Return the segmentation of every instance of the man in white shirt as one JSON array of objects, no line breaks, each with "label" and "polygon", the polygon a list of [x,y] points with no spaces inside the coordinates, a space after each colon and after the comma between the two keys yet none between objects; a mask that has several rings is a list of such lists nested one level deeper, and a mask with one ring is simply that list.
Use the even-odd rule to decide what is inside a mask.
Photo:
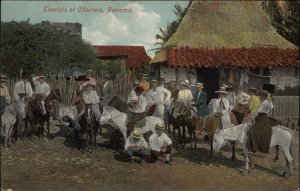
[{"label": "man in white shirt", "polygon": [[149,140],[150,152],[152,158],[152,162],[156,162],[161,155],[166,154],[165,164],[170,164],[170,156],[172,149],[172,142],[170,138],[164,133],[163,134],[164,126],[165,125],[158,123],[155,128],[156,129],[156,133],[154,133],[150,136]]},{"label": "man in white shirt", "polygon": [[225,88],[228,93],[226,96],[227,100],[228,98],[229,104],[229,111],[231,111],[234,107],[236,104],[236,95],[234,91],[233,92],[233,87],[230,85],[223,84],[223,88],[224,86]]},{"label": "man in white shirt", "polygon": [[109,74],[105,74],[105,76],[104,77],[106,81],[105,82],[102,89],[101,93],[102,97],[101,95],[102,105],[104,106],[108,106],[110,101],[114,96],[114,92],[113,81],[111,80],[111,76]]},{"label": "man in white shirt", "polygon": [[228,93],[224,87],[221,87],[221,89],[217,91],[214,92],[219,94],[219,98],[215,100],[214,104],[213,105],[213,113],[220,113],[223,115],[221,116],[223,128],[228,128],[232,126],[229,113],[230,110],[228,98],[227,100],[226,95],[228,95]]},{"label": "man in white shirt", "polygon": [[145,114],[147,103],[147,101],[144,95],[143,94],[144,89],[140,86],[137,86],[135,89],[138,99],[136,107],[132,108],[129,108],[129,112],[133,113],[131,117],[129,117],[127,125],[127,133],[128,135],[133,131],[135,123],[139,121],[144,117],[146,116]]},{"label": "man in white shirt", "polygon": [[135,159],[134,158],[134,156],[139,157],[138,161],[137,162],[141,164],[142,162],[149,154],[148,144],[143,137],[143,136],[140,132],[135,130],[131,134],[127,139],[124,148],[126,153],[130,159],[131,160]]},{"label": "man in white shirt", "polygon": [[165,107],[164,105],[165,101],[169,100],[171,96],[171,92],[165,88],[163,87],[158,87],[158,81],[156,80],[152,80],[151,84],[152,88],[147,92],[146,97],[149,105],[153,105],[156,104],[156,110],[153,115],[162,118],[160,119],[164,119]]},{"label": "man in white shirt", "polygon": [[33,82],[35,86],[35,90],[34,93],[37,94],[42,94],[46,97],[50,94],[51,90],[51,89],[48,83],[43,80],[46,77],[42,75],[43,76],[36,76],[32,78]]},{"label": "man in white shirt", "polygon": [[29,73],[27,73],[23,72],[22,77],[22,79],[20,81],[16,82],[14,89],[14,99],[17,100],[19,99],[19,95],[17,94],[24,94],[24,93],[26,94],[25,99],[25,100],[31,98],[33,94],[32,86],[31,85],[29,81],[30,76]]},{"label": "man in white shirt", "polygon": [[190,84],[189,80],[184,80],[186,81],[182,82],[181,87],[182,85],[182,89],[178,92],[178,100],[181,101],[188,103],[191,103],[193,99],[193,96],[191,90],[188,88],[190,88]]},{"label": "man in white shirt", "polygon": [[[93,105],[92,106],[91,108],[95,116],[97,121],[99,121],[101,116],[100,107],[99,109],[99,104],[100,100],[98,95],[95,89],[95,86],[91,84],[85,84],[87,85],[83,86],[83,90],[82,96],[85,104]],[[81,119],[81,116],[85,113],[85,109],[82,109],[79,115],[78,114],[78,119]]]}]

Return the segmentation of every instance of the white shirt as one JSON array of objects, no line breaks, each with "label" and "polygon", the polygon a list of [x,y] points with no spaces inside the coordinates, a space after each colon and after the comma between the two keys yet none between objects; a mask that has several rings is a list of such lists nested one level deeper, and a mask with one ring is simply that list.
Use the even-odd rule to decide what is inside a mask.
[{"label": "white shirt", "polygon": [[152,89],[149,90],[147,94],[147,100],[150,105],[153,104],[163,104],[165,100],[169,100],[171,96],[171,92],[165,88],[161,87],[157,87],[156,90]]},{"label": "white shirt", "polygon": [[32,97],[33,93],[32,88],[30,82],[23,83],[25,82],[22,80],[20,81],[19,81],[15,84],[14,91],[14,97],[17,101],[19,98],[18,94],[21,93],[25,93],[28,95],[25,97],[29,98]]},{"label": "white shirt", "polygon": [[33,82],[35,86],[35,93],[38,94],[45,94],[47,96],[50,94],[51,90],[49,84],[45,82],[40,82],[36,79],[39,77],[33,77]]},{"label": "white shirt", "polygon": [[145,96],[142,95],[138,97],[137,105],[135,109],[134,108],[134,113],[144,113],[147,105],[147,101],[145,97]]},{"label": "white shirt", "polygon": [[171,139],[164,133],[160,134],[162,135],[160,136],[159,137],[157,133],[154,133],[150,136],[149,141],[150,149],[156,151],[160,152],[161,148],[164,144],[171,145],[172,143]]},{"label": "white shirt", "polygon": [[273,108],[273,103],[271,101],[265,100],[261,103],[261,104],[258,110],[256,111],[259,113],[269,113]]},{"label": "white shirt", "polygon": [[133,146],[142,146],[146,148],[148,148],[148,144],[143,137],[140,138],[138,142],[135,142],[132,136],[129,136],[126,140],[125,146],[124,147],[126,151],[128,147]]},{"label": "white shirt", "polygon": [[223,102],[225,107],[225,110],[221,105],[221,99],[219,98],[214,101],[213,109],[213,113],[222,112],[222,114],[224,110],[227,111],[229,111],[229,102],[227,98],[223,98]]},{"label": "white shirt", "polygon": [[241,104],[247,104],[250,98],[250,94],[249,96],[248,94],[244,92],[240,92],[237,96],[237,102]]},{"label": "white shirt", "polygon": [[127,103],[134,102],[136,102],[138,100],[138,96],[137,96],[135,91],[133,87],[133,90],[132,88],[128,96]]},{"label": "white shirt", "polygon": [[178,94],[178,100],[181,101],[191,101],[193,100],[193,96],[191,90],[187,89],[183,89],[179,91]]},{"label": "white shirt", "polygon": [[98,104],[100,100],[99,101],[99,97],[96,91],[94,90],[89,90],[91,91],[87,91],[83,92],[83,98],[85,103],[88,104]]}]

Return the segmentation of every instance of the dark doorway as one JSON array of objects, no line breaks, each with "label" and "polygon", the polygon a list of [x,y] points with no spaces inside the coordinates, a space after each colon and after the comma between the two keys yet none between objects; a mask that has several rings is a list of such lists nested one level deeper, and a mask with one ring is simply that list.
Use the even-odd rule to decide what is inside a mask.
[{"label": "dark doorway", "polygon": [[209,104],[210,100],[217,97],[217,94],[214,92],[217,91],[219,89],[220,75],[220,71],[219,69],[211,68],[198,68],[197,71],[197,78],[198,82],[200,82],[204,84],[204,90],[207,94],[207,98]]}]

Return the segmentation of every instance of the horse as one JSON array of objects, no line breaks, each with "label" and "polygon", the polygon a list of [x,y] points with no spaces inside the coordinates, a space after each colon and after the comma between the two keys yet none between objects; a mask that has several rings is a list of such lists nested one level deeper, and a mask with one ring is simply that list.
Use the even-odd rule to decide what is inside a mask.
[{"label": "horse", "polygon": [[[126,127],[127,119],[127,114],[120,111],[113,107],[109,106],[105,106],[104,108],[103,106],[103,111],[100,119],[100,123],[101,125],[108,124],[112,126],[117,126],[119,130],[122,134],[124,139],[124,147],[126,142],[127,136],[127,125]],[[157,117],[153,116],[147,116],[146,119],[146,125],[141,128],[134,128],[142,134],[144,134],[150,131],[153,133],[155,133],[156,132],[155,127],[157,123],[163,123],[164,125],[164,121],[161,119]]]},{"label": "horse", "polygon": [[28,100],[28,104],[26,112],[25,123],[25,128],[23,136],[24,137],[28,126],[28,122],[30,123],[31,127],[34,127],[36,123],[37,125],[38,123],[38,132],[39,140],[44,131],[43,124],[44,126],[44,117],[46,114],[47,113],[45,107],[45,96],[41,94],[35,94]]},{"label": "horse", "polygon": [[17,122],[17,119],[24,119],[26,115],[26,105],[24,100],[23,99],[19,99],[13,101],[6,107],[2,116],[1,117],[1,118],[3,125],[5,137],[4,147],[10,146],[11,142],[11,137],[14,124]]},{"label": "horse", "polygon": [[[216,131],[213,136],[213,148],[217,153],[222,146],[226,144],[226,140],[233,140],[238,142],[242,145],[245,161],[246,173],[243,174],[245,175],[250,172],[249,166],[249,162],[251,162],[249,155],[249,151],[247,147],[247,141],[248,137],[247,132],[251,123],[245,123],[236,126],[221,130]],[[272,126],[272,134],[269,148],[275,147],[276,145],[280,146],[284,154],[286,162],[283,174],[286,178],[290,176],[293,168],[292,163],[293,159],[292,155],[293,155],[294,140],[294,136],[293,131],[283,126],[277,125],[279,126]]]},{"label": "horse", "polygon": [[49,137],[50,133],[50,119],[51,115],[54,119],[57,117],[56,114],[56,100],[59,103],[61,103],[62,99],[58,89],[54,89],[52,90],[51,90],[49,95],[47,96],[45,100],[45,104],[46,114],[44,115],[42,115],[42,123],[46,122],[47,130],[47,137]]},{"label": "horse", "polygon": [[88,146],[91,146],[91,150],[96,144],[96,136],[98,132],[99,123],[98,122],[92,110],[92,104],[85,104],[85,111],[84,116],[82,116],[80,120],[79,118],[78,121],[80,125],[80,131],[85,135],[86,141],[86,148],[87,150]]}]

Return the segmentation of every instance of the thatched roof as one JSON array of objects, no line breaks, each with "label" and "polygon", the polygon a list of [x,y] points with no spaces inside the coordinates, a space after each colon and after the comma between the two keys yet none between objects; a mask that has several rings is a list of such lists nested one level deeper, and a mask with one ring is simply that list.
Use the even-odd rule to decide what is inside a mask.
[{"label": "thatched roof", "polygon": [[[173,35],[166,44],[166,47],[176,47],[205,48],[213,49],[218,48],[244,48],[269,47],[283,49],[297,49],[297,47],[279,35],[271,24],[269,17],[262,9],[259,1],[193,1],[182,21]],[[157,58],[155,57],[152,62]]]}]

